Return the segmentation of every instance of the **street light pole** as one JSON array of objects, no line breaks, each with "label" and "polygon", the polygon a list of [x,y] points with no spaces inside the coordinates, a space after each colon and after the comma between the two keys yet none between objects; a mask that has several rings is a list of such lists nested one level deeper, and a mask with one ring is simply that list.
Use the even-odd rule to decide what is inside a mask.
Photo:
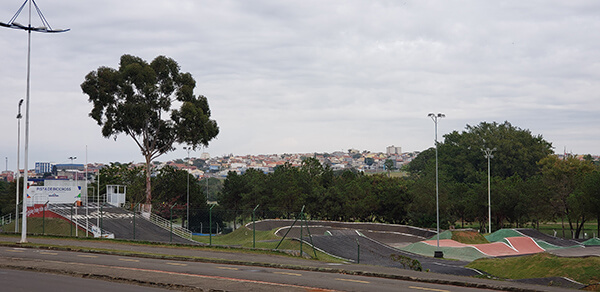
[{"label": "street light pole", "polygon": [[[29,133],[29,127],[30,91],[30,67],[31,45],[31,31],[50,33],[56,33],[69,31],[69,29],[57,30],[52,29],[51,27],[44,17],[36,3],[32,0],[26,0],[8,23],[0,22],[0,26],[16,29],[24,30],[28,32],[27,64],[27,73],[26,84],[27,82],[26,97],[25,124],[24,166],[23,202],[21,239],[19,243],[27,243],[26,235],[27,229],[27,205],[26,201],[27,195],[28,167]],[[32,1],[35,6],[37,12],[43,24],[41,27],[31,27],[31,21]],[[28,4],[28,25],[26,26],[16,22],[15,21],[26,4]]]},{"label": "street light pole", "polygon": [[434,253],[434,257],[439,258],[443,258],[443,253],[440,249],[439,244],[440,226],[439,215],[439,188],[438,165],[438,141],[437,137],[438,137],[437,133],[438,127],[438,119],[444,118],[446,116],[441,113],[436,114],[432,113],[429,113],[428,116],[431,117],[435,125],[435,139],[436,161],[436,199],[437,221],[437,249]]},{"label": "street light pole", "polygon": [[18,107],[18,113],[17,117],[18,121],[18,134],[17,161],[16,183],[16,196],[15,227],[15,233],[19,232],[18,231],[18,216],[19,212],[18,208],[19,202],[19,194],[20,172],[20,127],[22,115],[21,114],[21,107],[23,103],[23,99],[22,98],[19,102]]},{"label": "street light pole", "polygon": [[[190,176],[189,170],[186,175],[187,175],[187,205],[186,203],[187,209],[186,224],[186,228],[190,229],[189,228],[189,187],[189,174]],[[187,150],[187,158],[188,168],[189,166],[190,157],[189,152],[190,154],[191,147],[185,147],[184,145],[183,149],[186,150]]]},{"label": "street light pole", "polygon": [[492,152],[496,150],[496,148],[491,149],[487,148],[484,150],[483,148],[485,158],[487,158],[488,166],[488,208],[489,228],[488,233],[492,233],[491,220],[491,186],[490,179],[491,181],[490,170],[490,159],[493,158]]}]

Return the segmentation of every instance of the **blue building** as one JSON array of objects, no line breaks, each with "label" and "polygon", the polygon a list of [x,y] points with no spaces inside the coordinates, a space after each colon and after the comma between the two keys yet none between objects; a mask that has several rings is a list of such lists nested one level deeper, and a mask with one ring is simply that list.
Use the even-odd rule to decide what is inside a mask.
[{"label": "blue building", "polygon": [[52,164],[49,162],[36,162],[35,165],[35,173],[38,174],[51,173],[52,171]]}]

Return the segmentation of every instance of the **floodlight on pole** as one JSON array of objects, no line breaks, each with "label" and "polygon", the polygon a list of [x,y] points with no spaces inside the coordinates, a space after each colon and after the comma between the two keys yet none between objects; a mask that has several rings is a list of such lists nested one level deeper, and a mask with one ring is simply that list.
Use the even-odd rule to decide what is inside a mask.
[{"label": "floodlight on pole", "polygon": [[19,197],[20,163],[20,128],[22,115],[21,112],[21,107],[23,103],[24,99],[21,99],[18,104],[18,114],[16,118],[17,118],[18,122],[18,128],[17,151],[17,161],[16,184],[16,192],[15,225],[15,233],[19,232],[18,231],[18,216],[19,212],[18,208],[19,202]]},{"label": "floodlight on pole", "polygon": [[444,118],[446,116],[441,113],[436,114],[432,113],[427,114],[433,121],[435,125],[435,136],[436,170],[436,197],[437,229],[437,249],[434,253],[434,257],[439,257],[439,258],[443,257],[443,253],[440,249],[439,244],[440,226],[439,215],[439,188],[438,165],[438,137],[437,133],[438,129],[438,119]]},{"label": "floodlight on pole", "polygon": [[491,182],[490,184],[491,179],[490,172],[491,174],[490,167],[490,159],[494,157],[491,152],[498,150],[495,148],[491,149],[487,148],[481,150],[484,151],[484,157],[487,158],[488,168],[488,210],[489,228],[488,233],[492,233],[491,220]]},{"label": "floodlight on pole", "polygon": [[[24,30],[28,32],[27,66],[27,80],[26,99],[25,122],[25,134],[24,157],[24,173],[23,196],[23,207],[22,220],[21,243],[27,243],[26,234],[27,230],[27,205],[26,201],[27,195],[28,176],[29,124],[30,94],[30,67],[31,45],[31,31],[46,33],[59,33],[68,31],[71,29],[52,29],[48,22],[37,5],[34,0],[25,0],[25,1],[10,20],[6,23],[0,21],[0,26],[16,29]],[[15,21],[25,6],[28,3],[28,25],[26,26],[16,22]],[[37,13],[43,25],[39,27],[32,27],[31,22],[32,2],[35,7]]]}]

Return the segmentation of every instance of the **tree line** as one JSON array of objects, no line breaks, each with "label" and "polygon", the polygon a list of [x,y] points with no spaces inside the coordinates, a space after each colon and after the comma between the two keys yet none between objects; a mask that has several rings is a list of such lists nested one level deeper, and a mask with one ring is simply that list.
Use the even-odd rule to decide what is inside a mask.
[{"label": "tree line", "polygon": [[[493,230],[508,226],[520,227],[547,221],[559,221],[563,223],[563,236],[579,237],[585,223],[591,220],[600,221],[600,173],[597,165],[592,162],[589,155],[583,161],[572,157],[559,158],[553,154],[552,145],[541,136],[514,126],[508,122],[500,123],[483,122],[475,126],[467,125],[463,132],[454,131],[444,136],[444,141],[438,143],[439,179],[441,228],[448,228],[453,225],[477,222],[484,232],[488,219],[488,161],[484,154],[484,149],[494,149],[490,158],[492,225]],[[435,176],[435,147],[422,152],[404,168],[409,176],[397,178],[380,175],[368,175],[351,169],[336,173],[328,165],[322,165],[316,158],[306,158],[298,168],[285,164],[276,168],[273,173],[266,174],[252,168],[241,174],[230,172],[225,180],[219,203],[224,209],[235,210],[233,217],[240,218],[246,216],[258,205],[262,216],[273,217],[288,217],[305,206],[310,218],[328,220],[384,222],[406,224],[423,227],[436,227]],[[565,229],[570,230],[570,234],[565,234]]]},{"label": "tree line", "polygon": [[[187,182],[189,178],[190,208],[190,228],[206,225],[208,209],[206,201],[218,201],[218,206],[212,210],[219,220],[238,222],[249,219],[257,205],[256,214],[262,218],[293,218],[305,205],[305,212],[310,219],[396,223],[431,228],[436,226],[435,171],[435,147],[422,152],[402,170],[408,175],[401,177],[390,177],[384,174],[369,175],[352,169],[333,171],[330,166],[321,164],[316,158],[305,158],[299,168],[285,163],[269,174],[252,168],[243,173],[229,172],[224,182],[215,178],[199,181],[186,171],[167,167],[154,171],[152,176],[153,211],[168,219],[171,206],[175,205],[176,216],[180,216],[187,207]],[[521,227],[532,224],[538,227],[540,222],[551,221],[563,223],[563,237],[579,237],[585,224],[591,221],[600,222],[600,169],[587,154],[583,160],[570,156],[559,159],[552,151],[552,145],[540,136],[507,123],[482,123],[475,126],[467,125],[463,132],[455,131],[444,135],[444,141],[438,143],[440,224],[443,229],[467,223],[479,223],[483,231],[487,231],[488,211],[488,162],[483,149],[495,149],[490,159],[492,231],[504,227]],[[104,192],[107,184],[127,185],[127,201],[132,205],[146,201],[146,168],[114,163],[100,170],[100,191]],[[15,183],[0,182],[0,215],[14,212]]]}]

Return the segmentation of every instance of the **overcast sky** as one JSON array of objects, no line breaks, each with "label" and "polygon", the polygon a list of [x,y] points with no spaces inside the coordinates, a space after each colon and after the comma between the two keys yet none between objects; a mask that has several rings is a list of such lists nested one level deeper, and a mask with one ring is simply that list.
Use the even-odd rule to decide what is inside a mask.
[{"label": "overcast sky", "polygon": [[[409,1],[322,1],[231,1],[101,0],[97,1],[37,0],[38,5],[52,28],[71,28],[70,32],[59,34],[32,33],[31,67],[30,149],[29,168],[37,161],[70,162],[68,157],[76,155],[78,164],[85,162],[87,144],[89,162],[138,162],[144,159],[132,138],[122,135],[116,140],[102,138],[100,127],[88,116],[91,106],[80,87],[85,75],[101,66],[117,68],[121,54],[132,54],[149,61],[161,54],[177,60],[183,72],[190,72],[197,81],[195,93],[208,96],[213,118],[218,122],[220,133],[207,149],[211,156],[256,154],[330,152],[352,148],[382,153],[390,145],[401,146],[403,151],[419,151],[433,146],[435,125],[426,114],[439,111],[447,115],[439,123],[439,136],[485,121],[509,122],[551,142],[557,152],[569,151],[580,154],[600,154],[600,37],[600,1]],[[18,101],[26,94],[27,32],[0,27],[0,156],[8,159],[8,169],[16,169]],[[5,0],[0,5],[0,21],[8,22],[23,2],[18,0]],[[179,144],[177,150],[157,159],[161,161],[188,156]],[[25,10],[16,21],[27,24],[27,15]],[[42,25],[34,11],[32,25]],[[189,155],[199,157],[201,150]]]}]

